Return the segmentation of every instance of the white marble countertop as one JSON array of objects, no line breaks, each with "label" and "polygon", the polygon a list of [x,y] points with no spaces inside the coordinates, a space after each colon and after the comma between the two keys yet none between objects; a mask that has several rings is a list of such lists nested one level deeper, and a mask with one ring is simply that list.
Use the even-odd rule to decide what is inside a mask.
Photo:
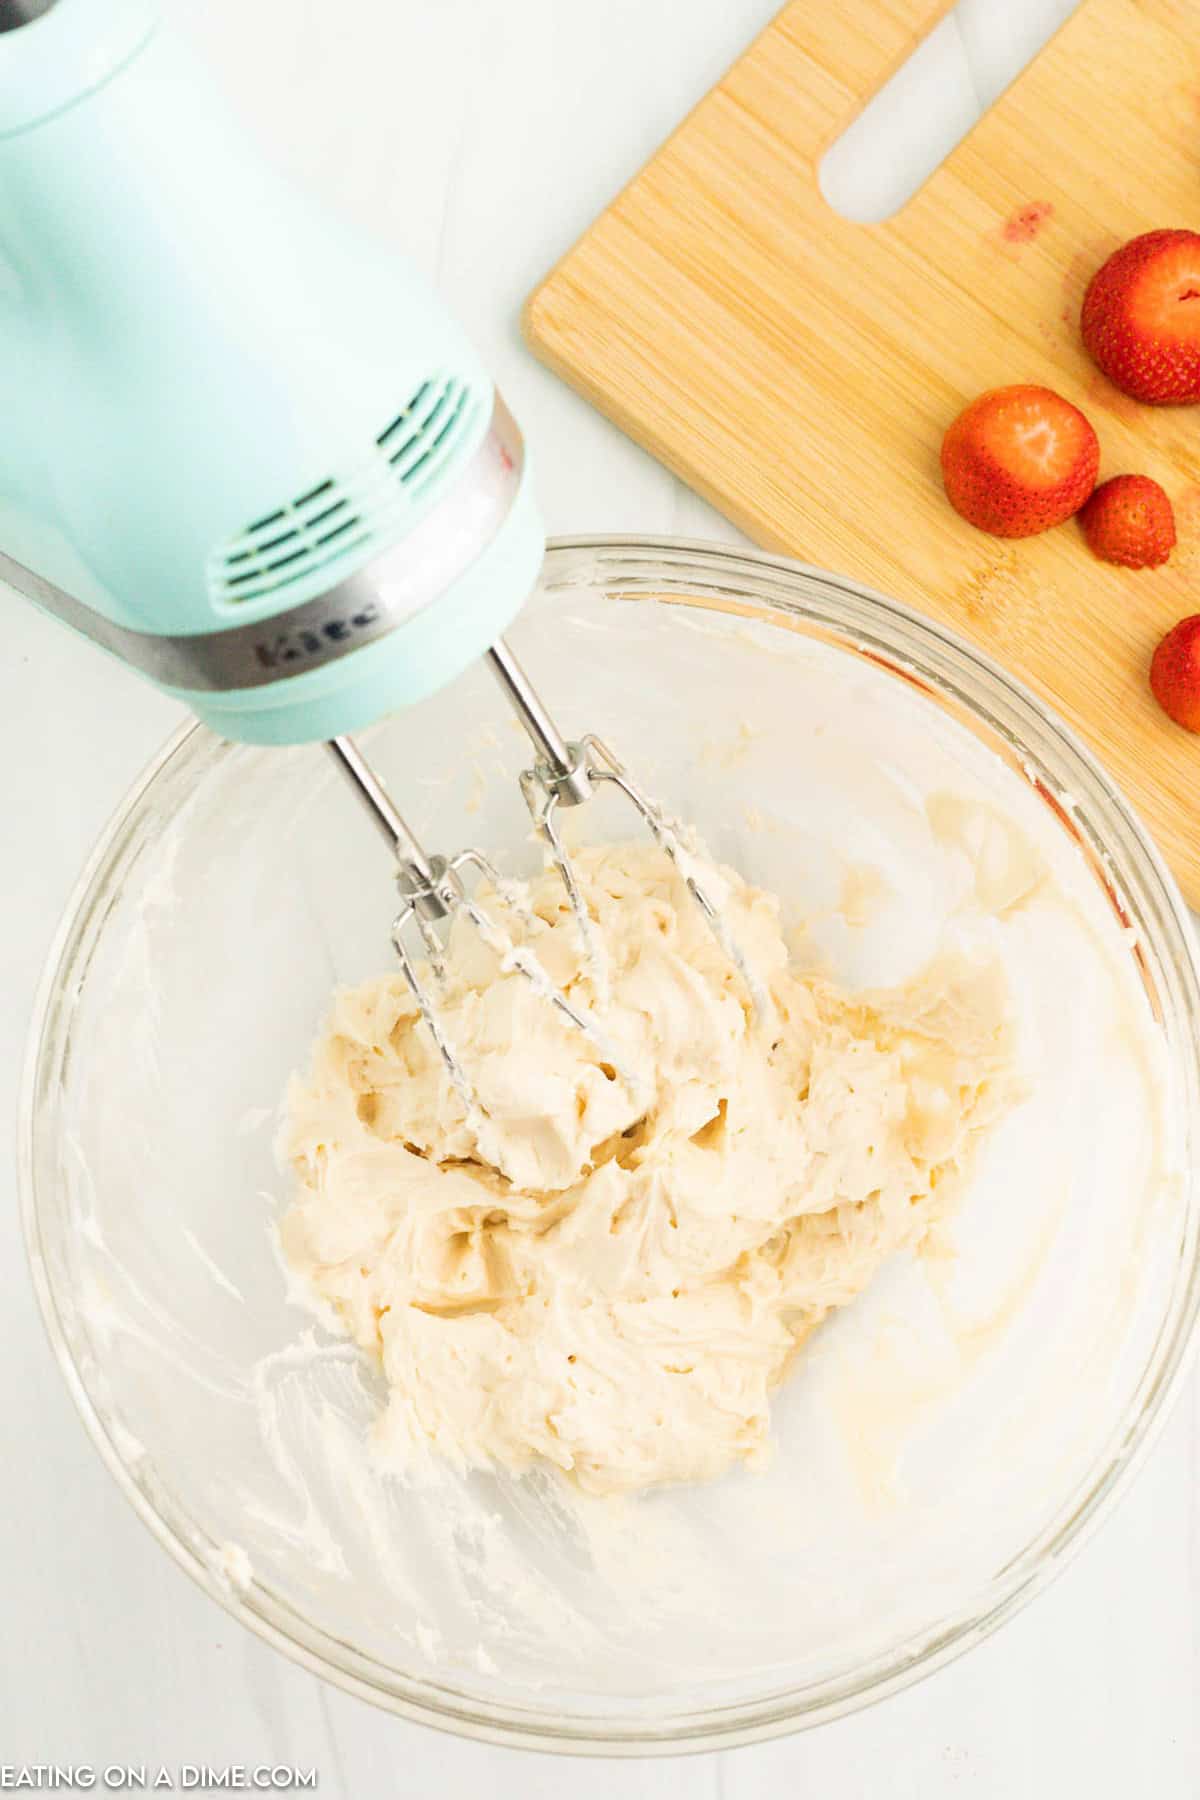
[{"label": "white marble countertop", "polygon": [[[325,1800],[484,1793],[490,1796],[829,1796],[829,1800],[1078,1795],[1192,1800],[1200,1791],[1200,1395],[1193,1377],[1132,1493],[1052,1589],[982,1647],[904,1695],[846,1721],[769,1745],[688,1760],[584,1763],[487,1748],[398,1722],[324,1686],[246,1633],[188,1582],[140,1526],[89,1446],[43,1337],[25,1272],[10,1156],[0,1164],[0,1357],[6,1466],[0,1548],[0,1765],[50,1761],[316,1765]],[[773,0],[414,0],[206,0],[188,24],[279,157],[313,186],[405,247],[429,269],[477,339],[538,455],[542,496],[551,530],[679,532],[736,541],[734,530],[530,359],[515,324],[522,296],[773,13]],[[0,754],[7,814],[0,910],[0,1109],[13,1117],[24,1036],[40,963],[86,851],[126,785],[178,721],[176,709],[28,608],[5,603],[6,647],[0,666]],[[913,156],[929,165],[1004,84],[1047,23],[1070,12],[1070,0],[966,0],[927,45],[921,69],[884,111],[916,144],[909,160],[876,144],[835,173],[847,210],[868,211]]]}]

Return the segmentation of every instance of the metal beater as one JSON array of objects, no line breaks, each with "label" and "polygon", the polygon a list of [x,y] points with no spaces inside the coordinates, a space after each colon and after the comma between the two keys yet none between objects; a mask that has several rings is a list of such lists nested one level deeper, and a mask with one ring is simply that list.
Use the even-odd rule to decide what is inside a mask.
[{"label": "metal beater", "polygon": [[[463,879],[471,871],[485,880],[498,900],[519,913],[521,906],[489,857],[471,845],[451,856],[429,855],[403,819],[374,770],[348,736],[330,739],[326,747],[397,858],[402,905],[392,925],[392,944],[423,1021],[468,1112],[484,1110],[466,1071],[441,1022],[437,1003],[422,978],[422,964],[409,945],[414,928],[437,991],[445,981],[444,932],[462,912],[508,968],[520,973],[569,1023],[593,1040],[624,1080],[630,1081],[605,1040],[602,1023],[560,991],[529,946],[516,944],[504,925],[482,907]],[[757,1019],[765,1017],[770,1003],[717,906],[698,877],[686,829],[666,817],[614,754],[594,733],[575,741],[566,741],[511,649],[500,639],[485,656],[533,745],[537,757],[518,778],[531,818],[563,882],[588,966],[597,974],[602,1001],[607,985],[590,917],[558,825],[558,811],[588,802],[597,786],[611,784],[630,800],[655,841],[674,862],[714,936],[745,982]]]}]

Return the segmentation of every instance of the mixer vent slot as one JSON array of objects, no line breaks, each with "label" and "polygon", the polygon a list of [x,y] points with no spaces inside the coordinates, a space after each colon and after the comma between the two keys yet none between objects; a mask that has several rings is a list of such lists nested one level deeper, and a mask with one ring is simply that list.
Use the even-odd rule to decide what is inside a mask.
[{"label": "mixer vent slot", "polygon": [[390,542],[403,531],[407,517],[479,418],[480,398],[467,383],[453,376],[441,375],[424,381],[376,439],[370,455],[356,469],[329,477],[283,506],[254,521],[236,538],[219,547],[210,558],[207,572],[210,597],[220,605],[238,604],[268,595],[363,545]]}]

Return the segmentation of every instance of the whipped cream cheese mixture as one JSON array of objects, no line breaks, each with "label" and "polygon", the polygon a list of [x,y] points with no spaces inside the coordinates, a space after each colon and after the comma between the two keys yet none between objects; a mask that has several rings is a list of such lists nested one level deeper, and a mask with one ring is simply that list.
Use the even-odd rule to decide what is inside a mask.
[{"label": "whipped cream cheese mixture", "polygon": [[1006,985],[996,965],[952,950],[903,987],[853,993],[789,964],[776,900],[725,869],[713,877],[730,929],[773,1001],[775,1017],[757,1022],[749,996],[664,853],[649,844],[585,849],[575,859],[602,955],[589,963],[556,873],[532,882],[530,943],[554,980],[601,1022],[596,1040],[574,1029],[466,926],[453,930],[441,1014],[487,1115],[468,1116],[397,973],[339,993],[306,1075],[291,1080],[282,1142],[299,1188],[282,1224],[283,1253],[315,1298],[331,1303],[353,1341],[380,1360],[389,1390],[377,1444],[389,1464],[409,1468],[431,1451],[458,1466],[523,1471],[544,1459],[595,1493],[714,1478],[738,1461],[761,1468],[770,1456],[770,1396],[821,1319],[859,1294],[894,1250],[916,1247],[953,1206],[979,1138],[1013,1098]]}]

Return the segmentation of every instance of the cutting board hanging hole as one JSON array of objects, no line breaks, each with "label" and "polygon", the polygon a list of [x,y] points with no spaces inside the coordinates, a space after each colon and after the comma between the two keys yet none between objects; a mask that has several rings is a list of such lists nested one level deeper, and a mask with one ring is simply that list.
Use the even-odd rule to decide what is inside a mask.
[{"label": "cutting board hanging hole", "polygon": [[[853,223],[876,224],[896,216],[944,162],[996,98],[1012,83],[1077,6],[1080,0],[1059,0],[1052,14],[1030,18],[1021,7],[996,6],[995,0],[963,0],[941,19],[822,157],[817,177],[822,195],[836,213]],[[973,72],[979,66],[990,70],[993,80],[988,92],[978,91]]]}]

